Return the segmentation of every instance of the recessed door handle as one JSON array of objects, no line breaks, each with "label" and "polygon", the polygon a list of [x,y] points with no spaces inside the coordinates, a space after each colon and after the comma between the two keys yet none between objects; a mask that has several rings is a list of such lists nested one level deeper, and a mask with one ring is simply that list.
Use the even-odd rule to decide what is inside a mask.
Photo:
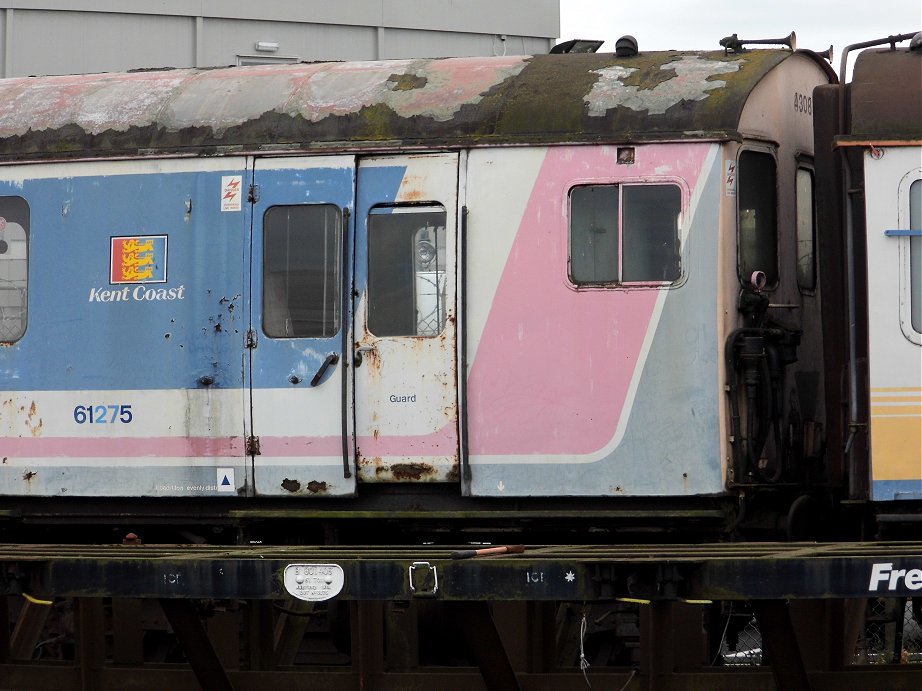
[{"label": "recessed door handle", "polygon": [[362,345],[355,348],[354,359],[354,366],[357,367],[361,366],[363,359],[363,353],[372,352],[377,348],[373,345]]}]

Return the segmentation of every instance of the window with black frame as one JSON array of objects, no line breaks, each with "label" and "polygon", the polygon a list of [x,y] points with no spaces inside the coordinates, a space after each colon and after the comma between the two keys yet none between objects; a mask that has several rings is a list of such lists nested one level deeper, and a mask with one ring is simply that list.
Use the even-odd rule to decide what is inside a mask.
[{"label": "window with black frame", "polygon": [[768,153],[747,150],[741,153],[738,162],[737,202],[738,218],[737,232],[738,242],[738,276],[742,285],[749,285],[754,272],[760,271],[765,274],[765,286],[772,287],[778,283],[776,192],[776,166],[774,158]]},{"label": "window with black frame", "polygon": [[578,285],[613,284],[669,284],[678,281],[681,276],[680,228],[681,208],[681,189],[675,184],[604,184],[573,187],[570,192],[570,222],[569,273],[571,281]]},{"label": "window with black frame", "polygon": [[9,343],[17,341],[24,335],[27,323],[28,301],[28,241],[30,221],[30,210],[28,204],[23,198],[16,196],[0,197],[0,342]]},{"label": "window with black frame", "polygon": [[814,176],[811,170],[801,167],[797,169],[796,176],[797,278],[799,288],[806,293],[816,289],[815,227],[815,207]]},{"label": "window with black frame", "polygon": [[275,206],[268,209],[264,216],[263,305],[263,329],[267,336],[281,338],[302,337],[321,338],[334,336],[340,329],[342,266],[342,218],[340,209],[332,205],[299,205],[295,206]]}]

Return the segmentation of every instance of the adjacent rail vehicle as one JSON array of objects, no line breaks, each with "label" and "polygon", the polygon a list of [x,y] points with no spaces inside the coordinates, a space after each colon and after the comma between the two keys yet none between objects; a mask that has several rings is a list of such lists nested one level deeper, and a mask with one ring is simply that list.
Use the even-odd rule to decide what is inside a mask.
[{"label": "adjacent rail vehicle", "polygon": [[302,64],[11,79],[0,81],[0,501],[5,539],[95,542],[127,529],[155,539],[394,542],[481,539],[514,531],[519,541],[618,542],[635,531],[685,537],[862,536],[918,518],[922,493],[922,54],[906,33],[859,55],[851,86],[841,86],[824,55],[788,46],[749,46],[731,37],[715,52],[642,52],[626,38],[613,53]]}]

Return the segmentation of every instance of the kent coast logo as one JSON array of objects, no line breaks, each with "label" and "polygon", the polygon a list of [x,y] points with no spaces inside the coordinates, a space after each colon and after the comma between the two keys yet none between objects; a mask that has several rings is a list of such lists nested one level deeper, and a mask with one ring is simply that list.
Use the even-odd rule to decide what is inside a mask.
[{"label": "kent coast logo", "polygon": [[111,269],[110,284],[162,283],[166,282],[167,270],[167,235],[156,236],[111,237],[110,260]]},{"label": "kent coast logo", "polygon": [[149,236],[123,236],[110,238],[110,264],[109,283],[113,286],[124,285],[120,288],[94,287],[90,289],[89,302],[148,301],[179,300],[184,299],[184,286],[171,288],[161,287],[149,287],[148,284],[167,283],[168,236],[164,235],[151,235]]}]

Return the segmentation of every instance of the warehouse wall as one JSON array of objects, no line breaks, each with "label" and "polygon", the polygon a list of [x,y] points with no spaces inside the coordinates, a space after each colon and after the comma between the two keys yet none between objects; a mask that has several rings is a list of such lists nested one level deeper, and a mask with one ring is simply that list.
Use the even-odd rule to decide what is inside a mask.
[{"label": "warehouse wall", "polygon": [[[202,67],[253,62],[300,61],[546,53],[554,44],[559,33],[559,0],[307,0],[151,0],[145,3],[123,0],[86,0],[79,2],[21,1],[0,3],[0,51],[3,77],[111,71],[159,67]],[[277,50],[257,50],[257,41],[278,44]]]}]

